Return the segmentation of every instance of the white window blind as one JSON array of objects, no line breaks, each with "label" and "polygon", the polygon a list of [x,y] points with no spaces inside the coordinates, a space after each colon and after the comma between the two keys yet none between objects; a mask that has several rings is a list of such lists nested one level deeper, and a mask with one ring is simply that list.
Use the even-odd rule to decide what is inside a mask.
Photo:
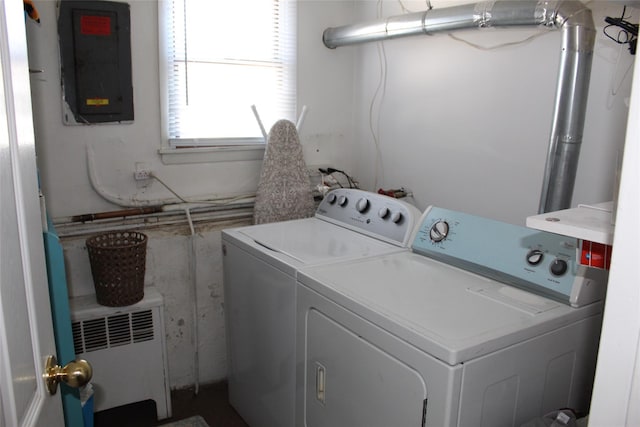
[{"label": "white window blind", "polygon": [[162,0],[160,6],[161,60],[165,75],[161,81],[166,87],[163,117],[170,148],[201,146],[252,144],[264,142],[260,128],[251,107],[255,105],[266,131],[279,119],[295,120],[295,57],[295,0]]}]

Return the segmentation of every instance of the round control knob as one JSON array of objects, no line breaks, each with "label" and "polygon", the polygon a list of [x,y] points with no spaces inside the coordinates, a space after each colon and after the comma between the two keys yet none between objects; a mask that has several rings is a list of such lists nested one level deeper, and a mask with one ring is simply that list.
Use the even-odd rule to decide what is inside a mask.
[{"label": "round control knob", "polygon": [[392,222],[397,224],[398,223],[403,219],[403,216],[401,212],[393,212],[391,216],[391,220]]},{"label": "round control knob", "polygon": [[327,200],[329,204],[334,204],[336,202],[337,198],[335,194],[331,193],[327,196]]},{"label": "round control knob", "polygon": [[338,205],[342,207],[346,206],[348,200],[346,196],[340,196],[338,200]]},{"label": "round control knob", "polygon": [[364,213],[369,207],[369,201],[365,198],[361,198],[357,201],[356,206],[356,210],[361,213]]},{"label": "round control knob", "polygon": [[449,232],[449,224],[445,221],[440,220],[436,222],[430,229],[430,237],[432,241],[436,242],[440,242],[446,238]]},{"label": "round control knob", "polygon": [[556,259],[551,263],[550,267],[550,271],[553,275],[557,276],[561,276],[566,273],[568,269],[568,265],[566,261],[558,259]]},{"label": "round control knob", "polygon": [[537,249],[536,249],[529,251],[529,252],[526,257],[527,263],[533,266],[537,265],[541,263],[544,257],[544,255],[542,251]]},{"label": "round control knob", "polygon": [[389,216],[389,210],[387,207],[383,207],[378,210],[378,216],[383,219],[384,219]]}]

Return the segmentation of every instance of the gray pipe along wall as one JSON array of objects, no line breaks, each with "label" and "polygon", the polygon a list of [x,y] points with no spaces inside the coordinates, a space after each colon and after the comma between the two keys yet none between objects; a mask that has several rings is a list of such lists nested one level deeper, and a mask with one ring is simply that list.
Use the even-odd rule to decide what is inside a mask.
[{"label": "gray pipe along wall", "polygon": [[561,54],[552,125],[539,206],[539,214],[569,208],[573,193],[584,126],[594,44],[596,32],[591,10],[578,0],[556,1],[498,0],[405,14],[369,22],[326,29],[323,34],[323,43],[330,48],[402,37],[455,31],[460,29],[517,26],[542,26],[561,30]]}]

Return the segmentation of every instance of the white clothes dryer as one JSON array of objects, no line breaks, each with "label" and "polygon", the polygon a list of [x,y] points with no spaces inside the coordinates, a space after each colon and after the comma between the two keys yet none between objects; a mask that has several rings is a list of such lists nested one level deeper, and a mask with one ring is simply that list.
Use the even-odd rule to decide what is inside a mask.
[{"label": "white clothes dryer", "polygon": [[570,407],[579,413],[588,411],[599,339],[607,272],[579,265],[576,239],[433,207],[424,213],[410,251],[300,269],[298,273],[297,312],[297,392],[296,425],[319,427],[457,426],[480,427],[516,426],[555,409]]},{"label": "white clothes dryer", "polygon": [[315,265],[343,260],[356,259],[407,250],[421,213],[415,207],[399,200],[382,195],[354,189],[337,189],[327,194],[318,207],[314,217],[310,218],[236,228],[223,231],[225,312],[228,358],[229,402],[251,427],[293,427],[295,407],[295,313],[296,272],[301,266]]}]

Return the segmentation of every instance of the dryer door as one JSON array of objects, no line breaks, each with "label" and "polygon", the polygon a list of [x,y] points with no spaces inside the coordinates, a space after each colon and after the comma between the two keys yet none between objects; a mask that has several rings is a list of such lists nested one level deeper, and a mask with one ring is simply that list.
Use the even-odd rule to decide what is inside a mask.
[{"label": "dryer door", "polygon": [[423,426],[423,411],[426,407],[426,385],[419,372],[392,355],[387,353],[316,310],[311,310],[307,318],[307,358],[306,381],[306,426],[348,427],[357,426]]}]

